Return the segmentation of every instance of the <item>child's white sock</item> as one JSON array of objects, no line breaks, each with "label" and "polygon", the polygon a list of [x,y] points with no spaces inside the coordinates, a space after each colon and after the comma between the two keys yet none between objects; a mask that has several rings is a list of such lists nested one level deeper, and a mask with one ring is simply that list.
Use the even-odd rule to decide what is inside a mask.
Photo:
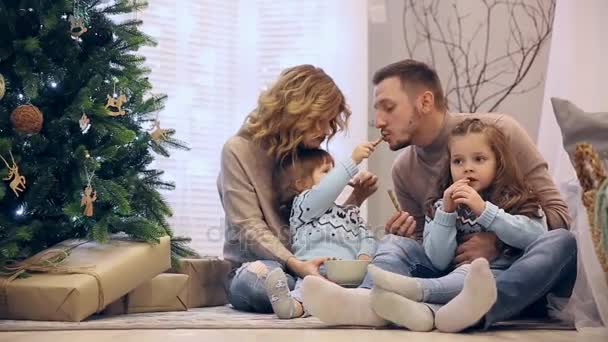
[{"label": "child's white sock", "polygon": [[387,291],[378,287],[374,287],[371,292],[372,306],[375,312],[381,317],[389,321],[413,331],[429,331],[433,329],[434,325],[434,318],[432,310],[426,305],[412,300],[395,293]]},{"label": "child's white sock", "polygon": [[303,308],[301,304],[291,296],[287,281],[286,275],[281,268],[276,268],[267,274],[265,281],[265,286],[267,294],[274,311],[278,318],[285,319],[289,319],[303,316]]},{"label": "child's white sock", "polygon": [[421,301],[423,297],[423,291],[421,285],[416,279],[384,270],[372,264],[368,265],[368,272],[371,276],[374,282],[374,286],[395,293],[412,300],[417,301]]},{"label": "child's white sock", "polygon": [[490,310],[496,301],[497,297],[496,281],[489,267],[488,261],[483,258],[478,258],[472,262],[469,273],[465,277],[463,290],[453,299],[444,306],[438,310],[435,320],[435,325],[440,331],[447,332],[459,332],[478,323],[483,316]]},{"label": "child's white sock", "polygon": [[307,276],[304,280],[302,286],[302,293],[304,305],[307,312],[326,323],[340,325],[384,326],[388,323],[377,315],[372,309],[371,305],[369,289],[347,289],[318,276]]}]

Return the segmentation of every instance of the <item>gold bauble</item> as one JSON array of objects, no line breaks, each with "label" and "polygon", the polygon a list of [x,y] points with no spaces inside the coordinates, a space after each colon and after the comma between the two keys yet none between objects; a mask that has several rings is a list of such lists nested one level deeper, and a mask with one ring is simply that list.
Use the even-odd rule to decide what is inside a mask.
[{"label": "gold bauble", "polygon": [[5,94],[6,88],[5,80],[2,74],[0,74],[0,100],[2,99]]}]

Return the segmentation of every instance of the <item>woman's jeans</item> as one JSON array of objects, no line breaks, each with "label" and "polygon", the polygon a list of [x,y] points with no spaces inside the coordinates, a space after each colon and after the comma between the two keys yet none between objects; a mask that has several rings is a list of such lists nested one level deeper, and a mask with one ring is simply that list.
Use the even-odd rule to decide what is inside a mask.
[{"label": "woman's jeans", "polygon": [[[226,288],[229,302],[235,309],[243,311],[262,313],[272,313],[273,311],[265,287],[264,281],[265,277],[260,275],[253,271],[250,267],[254,262],[244,264],[230,274],[226,283]],[[294,276],[285,271],[281,264],[275,261],[265,260],[255,261],[260,262],[266,266],[267,273],[277,268],[281,268],[285,272],[292,297],[302,303],[302,299],[301,288],[303,279]],[[326,272],[323,264],[319,269],[319,273],[324,276]]]},{"label": "woman's jeans", "polygon": [[[244,264],[235,270],[230,274],[226,283],[226,288],[228,301],[236,310],[260,313],[274,313],[271,304],[266,292],[264,281],[265,277],[258,275],[251,266],[258,262],[263,263],[266,267],[267,273],[277,268],[282,268],[284,272],[285,269],[279,262],[267,260],[262,260]],[[285,271],[288,282],[289,290],[295,289],[296,278]]]}]

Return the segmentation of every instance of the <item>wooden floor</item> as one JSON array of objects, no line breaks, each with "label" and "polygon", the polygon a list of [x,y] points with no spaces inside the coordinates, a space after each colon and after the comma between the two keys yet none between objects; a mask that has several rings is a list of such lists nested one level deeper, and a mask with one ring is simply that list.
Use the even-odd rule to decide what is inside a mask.
[{"label": "wooden floor", "polygon": [[480,332],[463,334],[419,333],[397,330],[340,330],[336,329],[326,330],[254,330],[240,329],[230,330],[226,329],[210,330],[180,329],[176,330],[128,330],[76,331],[24,332],[8,332],[0,333],[0,342],[43,342],[60,341],[64,342],[81,341],[87,342],[108,341],[117,342],[121,341],[132,342],[140,341],[151,342],[187,341],[198,342],[214,341],[239,342],[250,341],[273,342],[295,342],[299,341],[316,342],[356,342],[360,341],[397,342],[429,342],[492,341],[526,342],[530,341],[553,342],[568,342],[577,341],[604,342],[608,341],[608,336],[604,332],[592,331],[583,332],[554,330],[548,331],[541,330],[533,331],[500,331]]}]

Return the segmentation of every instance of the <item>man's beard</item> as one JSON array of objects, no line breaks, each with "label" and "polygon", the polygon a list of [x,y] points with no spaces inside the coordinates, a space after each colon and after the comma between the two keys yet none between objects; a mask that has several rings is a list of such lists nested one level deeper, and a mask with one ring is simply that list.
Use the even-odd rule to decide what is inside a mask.
[{"label": "man's beard", "polygon": [[396,151],[412,145],[413,136],[413,132],[416,128],[421,117],[420,112],[415,106],[413,109],[414,112],[412,118],[409,123],[408,130],[409,135],[406,139],[399,141],[393,146],[388,145],[390,146],[389,147],[392,151]]},{"label": "man's beard", "polygon": [[394,145],[389,145],[389,148],[393,151],[397,151],[401,149],[405,148],[411,145],[411,138],[404,141],[400,141],[398,142]]}]

